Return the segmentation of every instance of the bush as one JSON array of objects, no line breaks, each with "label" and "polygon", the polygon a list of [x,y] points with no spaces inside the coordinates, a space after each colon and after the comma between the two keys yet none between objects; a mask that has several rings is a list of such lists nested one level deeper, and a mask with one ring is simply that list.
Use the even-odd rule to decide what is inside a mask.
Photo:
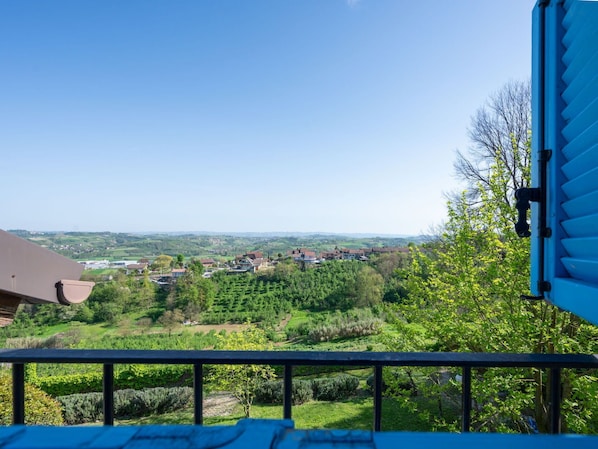
[{"label": "bush", "polygon": [[[136,365],[131,366],[115,374],[114,379],[115,385],[120,389],[138,389],[167,386],[191,385],[192,373],[192,367],[187,365],[162,365],[158,366]],[[84,393],[99,392],[103,389],[103,372],[93,372],[85,373],[44,377],[37,377],[31,380],[35,385],[47,393],[55,397]]]},{"label": "bush", "polygon": [[[294,379],[292,389],[292,401],[293,405],[303,404],[313,399],[328,401],[336,401],[346,399],[354,395],[359,385],[359,381],[357,377],[345,374],[334,377],[309,380]],[[283,385],[282,381],[269,381],[261,384],[256,391],[256,401],[261,403],[276,404],[281,404],[283,401]]]},{"label": "bush", "polygon": [[[139,417],[170,412],[185,408],[193,399],[193,388],[183,387],[165,388],[159,387],[149,389],[139,390],[125,389],[114,392],[114,416],[118,418]],[[87,393],[85,394],[76,394],[59,397],[58,401],[62,404],[66,423],[70,425],[88,423],[100,421],[103,416],[103,393]]]},{"label": "bush", "polygon": [[[257,388],[255,398],[256,402],[268,404],[282,404],[283,400],[283,381],[268,381],[263,383]],[[292,385],[292,405],[298,405],[307,402],[313,398],[313,393],[310,381],[302,380],[293,380]]]},{"label": "bush", "polygon": [[[61,425],[64,423],[59,402],[58,402],[42,391],[34,386],[27,383],[25,385],[25,423],[36,425]],[[10,425],[12,422],[12,405],[13,401],[12,388],[12,380],[9,376],[2,375],[0,378],[0,425]]]},{"label": "bush", "polygon": [[66,424],[70,425],[97,422],[101,420],[103,416],[103,397],[102,393],[85,393],[81,394],[74,394],[57,398],[62,406],[64,417]]},{"label": "bush", "polygon": [[313,399],[313,394],[312,385],[311,381],[305,380],[297,380],[293,382],[292,395],[292,403],[296,405],[305,403]]},{"label": "bush", "polygon": [[322,378],[312,380],[313,399],[320,400],[331,401],[342,400],[354,395],[359,385],[359,380],[357,377],[345,374],[342,374],[338,376],[330,378]]}]

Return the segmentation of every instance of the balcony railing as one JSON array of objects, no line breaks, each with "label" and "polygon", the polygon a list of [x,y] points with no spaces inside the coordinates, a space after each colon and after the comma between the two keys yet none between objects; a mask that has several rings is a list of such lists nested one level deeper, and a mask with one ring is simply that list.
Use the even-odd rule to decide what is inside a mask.
[{"label": "balcony railing", "polygon": [[292,373],[295,366],[349,366],[370,367],[374,368],[373,403],[373,431],[380,431],[382,414],[382,368],[403,366],[414,367],[460,367],[462,371],[462,411],[461,432],[469,432],[471,425],[471,374],[473,368],[534,368],[551,370],[550,431],[555,434],[560,433],[561,383],[561,370],[569,368],[578,369],[598,369],[598,355],[523,354],[493,353],[411,353],[389,352],[323,352],[301,351],[239,351],[137,350],[101,350],[1,349],[0,362],[12,363],[13,389],[13,424],[25,424],[25,363],[64,363],[103,364],[103,389],[104,425],[111,426],[114,422],[114,364],[173,364],[192,365],[194,376],[194,424],[203,424],[203,365],[232,364],[245,364],[282,366],[284,370],[283,391],[283,419],[292,419]]}]

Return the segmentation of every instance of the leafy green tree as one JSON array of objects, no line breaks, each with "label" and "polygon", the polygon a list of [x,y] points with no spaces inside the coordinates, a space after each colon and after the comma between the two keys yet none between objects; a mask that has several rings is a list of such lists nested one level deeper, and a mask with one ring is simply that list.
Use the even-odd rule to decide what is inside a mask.
[{"label": "leafy green tree", "polygon": [[157,271],[163,272],[167,271],[172,267],[173,261],[172,256],[164,255],[166,254],[158,255],[151,265],[152,270]]},{"label": "leafy green tree", "polygon": [[189,271],[178,279],[175,285],[175,298],[174,303],[176,307],[187,312],[186,317],[190,319],[197,319],[200,312],[207,310],[212,306],[215,296],[215,288],[213,282],[209,279],[205,279],[200,275],[196,275],[193,271]]},{"label": "leafy green tree", "polygon": [[170,336],[173,330],[178,327],[181,326],[184,320],[184,316],[180,309],[175,309],[171,311],[167,309],[158,320],[158,323],[167,328]]},{"label": "leafy green tree", "polygon": [[86,303],[93,312],[95,322],[105,321],[114,324],[118,321],[119,317],[123,314],[130,300],[131,293],[129,288],[119,282],[113,281],[98,284],[94,287],[90,296]]},{"label": "leafy green tree", "polygon": [[355,306],[360,307],[370,307],[380,303],[382,299],[384,290],[384,278],[375,270],[372,267],[365,265],[359,271],[356,276],[354,292],[355,298]]},{"label": "leafy green tree", "polygon": [[203,265],[200,260],[195,259],[191,259],[191,260],[188,265],[188,270],[192,272],[197,276],[201,276],[205,271],[205,269]]},{"label": "leafy green tree", "polygon": [[[509,174],[498,157],[490,172],[488,189],[481,189],[479,207],[471,207],[465,195],[459,200],[448,205],[449,219],[443,234],[430,253],[415,252],[408,281],[409,298],[395,309],[395,324],[400,335],[416,334],[419,338],[406,341],[401,337],[388,340],[389,347],[395,350],[427,350],[473,352],[558,353],[595,353],[598,349],[598,329],[573,315],[559,310],[545,302],[521,300],[520,295],[529,292],[529,240],[518,238],[512,225],[514,212],[504,200],[506,178]],[[478,405],[472,418],[476,428],[497,431],[519,429],[523,416],[533,416],[541,431],[548,430],[549,375],[538,370],[501,370],[480,370],[475,378]],[[564,377],[565,429],[577,432],[597,431],[598,402],[593,388],[587,390],[589,375],[568,373]]]},{"label": "leafy green tree", "polygon": [[[255,399],[258,387],[264,382],[273,379],[274,373],[272,367],[265,365],[216,365],[213,370],[212,379],[217,389],[230,392],[241,403],[246,418],[250,417],[251,407]],[[216,349],[233,351],[238,350],[267,350],[272,348],[264,331],[249,323],[243,331],[223,335],[219,334]]]}]

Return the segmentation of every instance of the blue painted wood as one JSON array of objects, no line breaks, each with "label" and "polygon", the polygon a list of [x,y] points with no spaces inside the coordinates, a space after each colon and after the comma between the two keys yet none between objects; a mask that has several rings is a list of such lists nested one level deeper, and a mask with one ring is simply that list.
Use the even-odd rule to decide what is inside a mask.
[{"label": "blue painted wood", "polygon": [[596,256],[598,253],[598,237],[591,237],[587,238],[572,238],[561,240],[566,249],[569,254],[574,258],[592,260],[596,260]]},{"label": "blue painted wood", "polygon": [[352,430],[296,430],[291,420],[258,420],[246,419],[233,426],[216,426],[212,427],[172,425],[161,426],[101,427],[35,427],[17,426],[0,428],[0,449],[73,449],[77,448],[102,449],[150,449],[154,448],[179,449],[246,449],[325,449],[344,448],[358,449],[433,448],[454,449],[466,447],[482,447],[489,449],[508,447],[512,449],[538,449],[557,448],[586,449],[598,447],[598,437],[577,435],[527,435],[472,433],[379,432]]},{"label": "blue painted wood", "polygon": [[[585,146],[579,149],[579,155],[564,154],[569,161],[563,165],[563,171],[567,179],[572,179],[585,173],[588,169],[588,167],[598,167],[598,145],[594,145],[589,147]],[[566,147],[571,149],[571,144]]]},{"label": "blue painted wood", "polygon": [[596,274],[598,271],[598,260],[590,260],[586,259],[578,258],[567,257],[562,259],[563,263],[571,275],[575,279],[582,280],[589,283],[594,283],[595,281]]},{"label": "blue painted wood", "polygon": [[575,218],[580,217],[587,215],[598,214],[598,191],[564,202],[563,204],[563,208],[569,218]]},{"label": "blue painted wood", "polygon": [[[598,3],[576,0],[538,2],[534,10],[534,22],[533,53],[533,93],[536,97],[532,105],[532,115],[538,118],[532,122],[532,137],[537,143],[531,147],[537,155],[543,149],[550,149],[553,155],[548,164],[546,197],[547,225],[551,231],[550,236],[532,244],[532,290],[544,294],[547,300],[593,322],[598,322],[598,206],[598,25]],[[538,178],[537,157],[532,157],[532,186],[537,185]],[[541,292],[534,283],[538,278],[548,281],[553,288]],[[538,239],[539,229],[532,227],[532,238]],[[542,264],[541,249],[545,257]]]},{"label": "blue painted wood", "polygon": [[562,222],[562,226],[570,237],[593,237],[597,236],[597,232],[598,214],[594,214],[592,215],[587,215],[576,218],[565,220]]}]

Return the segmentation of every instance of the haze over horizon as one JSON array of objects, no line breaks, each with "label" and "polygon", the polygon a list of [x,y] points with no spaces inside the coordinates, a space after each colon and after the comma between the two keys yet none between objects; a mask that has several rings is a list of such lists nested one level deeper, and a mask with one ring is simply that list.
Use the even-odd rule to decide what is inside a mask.
[{"label": "haze over horizon", "polygon": [[273,1],[222,0],[217,2],[142,0],[89,2],[26,0],[0,3],[0,54],[3,60],[0,145],[5,167],[0,183],[1,229],[78,232],[188,232],[199,229],[215,233],[319,233],[385,235],[420,235],[441,224],[447,215],[445,194],[462,188],[453,175],[454,151],[468,148],[467,128],[477,109],[508,81],[529,79],[531,70],[531,0],[482,1],[478,0],[401,2],[390,0]]}]

